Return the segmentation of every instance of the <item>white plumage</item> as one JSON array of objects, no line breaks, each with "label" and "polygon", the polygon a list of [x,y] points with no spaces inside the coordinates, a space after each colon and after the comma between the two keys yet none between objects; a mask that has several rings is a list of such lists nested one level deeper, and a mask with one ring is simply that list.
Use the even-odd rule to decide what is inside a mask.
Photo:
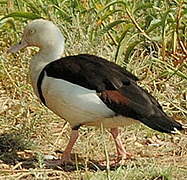
[{"label": "white plumage", "polygon": [[76,123],[78,122],[83,125],[87,123],[88,123],[112,116],[115,114],[113,111],[106,107],[106,106],[96,94],[95,90],[90,90],[71,83],[64,80],[51,78],[52,77],[44,77],[44,79],[42,83],[42,91],[45,98],[47,107],[53,111],[61,117],[66,119],[71,125],[72,127],[78,124]]}]

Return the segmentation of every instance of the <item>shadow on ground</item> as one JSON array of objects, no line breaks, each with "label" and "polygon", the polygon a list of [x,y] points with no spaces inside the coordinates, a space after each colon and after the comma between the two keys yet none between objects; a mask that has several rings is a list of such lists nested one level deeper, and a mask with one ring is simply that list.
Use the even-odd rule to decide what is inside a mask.
[{"label": "shadow on ground", "polygon": [[[29,151],[29,145],[30,147],[28,140],[24,137],[23,136],[16,133],[3,133],[5,134],[0,134],[0,163],[2,163],[15,166],[16,164],[21,163],[21,167],[26,169],[39,167],[38,162],[37,154],[33,153],[30,149]],[[70,172],[78,170],[83,170],[87,169],[95,171],[100,170],[106,170],[107,166],[106,165],[102,165],[99,161],[94,160],[90,160],[85,163],[85,160],[82,158],[78,158],[78,161],[75,160],[75,154],[71,154],[74,163],[57,166],[59,165],[52,165],[46,161],[44,159],[44,167],[56,170],[62,170],[68,172]],[[121,165],[110,165],[110,170],[115,170]],[[59,151],[55,152],[58,153],[62,154],[64,152]]]},{"label": "shadow on ground", "polygon": [[[58,166],[48,165],[45,167],[50,168],[57,170],[62,170],[68,172],[70,172],[80,170],[84,170],[86,169],[90,171],[99,171],[97,170],[102,171],[107,170],[107,166],[106,165],[102,165],[98,162],[94,160],[90,160],[86,165],[83,163],[78,162],[78,163],[67,164]],[[115,171],[117,168],[122,167],[121,165],[110,165],[110,171]],[[126,167],[126,166],[122,166],[124,167]]]},{"label": "shadow on ground", "polygon": [[[29,149],[29,145],[28,140],[27,140],[22,136],[16,133],[3,133],[5,134],[0,134],[0,163],[2,163],[14,166],[19,163],[21,163],[21,167],[26,169],[33,168],[37,168],[38,164],[37,155],[33,153],[34,152],[27,150]],[[44,167],[47,168],[58,170],[56,169],[65,171],[70,172],[82,169],[82,170],[87,169],[95,171],[100,170],[104,170],[108,169],[106,165],[101,165],[100,163],[95,160],[91,160],[85,164],[85,163],[84,159],[79,158],[78,162],[74,161],[76,160],[73,158],[74,160],[72,164],[67,164],[58,166],[56,165],[49,165],[49,163]],[[110,170],[114,170],[120,166],[110,166]],[[75,156],[75,154],[72,154],[72,157],[76,157]],[[45,165],[45,160],[44,163]]]},{"label": "shadow on ground", "polygon": [[23,152],[26,150],[28,150],[29,144],[27,140],[23,136],[16,133],[2,133],[4,134],[0,134],[0,163],[2,163],[10,165],[15,165],[19,163],[20,162],[22,162],[22,167],[25,168],[33,168],[34,166],[34,162],[36,162],[36,160],[34,157],[30,157],[30,159],[27,155],[27,157],[20,156],[18,152]]},{"label": "shadow on ground", "polygon": [[[94,159],[86,160],[85,159],[85,158],[80,157],[79,158],[77,154],[73,154],[72,152],[71,156],[72,162],[70,163],[62,164],[58,165],[60,161],[60,159],[49,160],[45,160],[46,168],[50,168],[58,170],[62,170],[68,172],[79,170],[83,170],[87,169],[88,170],[94,171],[101,170],[99,171],[107,170],[106,162],[105,160],[101,161],[93,160]],[[122,165],[117,163],[118,164],[110,164],[110,170],[115,170],[120,167],[122,166]],[[58,149],[55,153],[63,155],[63,151],[58,151]],[[122,167],[126,167],[126,165],[123,165],[124,166]]]},{"label": "shadow on ground", "polygon": [[[79,170],[83,170],[88,169],[86,170],[95,171],[99,170],[102,171],[107,170],[107,166],[106,165],[102,165],[98,162],[94,160],[90,160],[87,164],[79,162],[74,163],[74,162],[70,164],[66,164],[58,166],[56,165],[46,165],[47,168],[58,170],[62,170],[68,172],[70,172]],[[122,165],[110,165],[110,169],[111,171],[115,170],[121,166]]]}]

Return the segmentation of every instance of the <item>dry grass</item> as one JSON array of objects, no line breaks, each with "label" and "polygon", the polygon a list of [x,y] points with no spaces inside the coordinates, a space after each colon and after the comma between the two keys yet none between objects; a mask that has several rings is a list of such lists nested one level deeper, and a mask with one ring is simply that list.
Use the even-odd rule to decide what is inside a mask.
[{"label": "dry grass", "polygon": [[[187,139],[185,134],[173,136],[159,133],[149,129],[142,125],[134,125],[130,127],[122,128],[122,140],[128,151],[133,153],[134,158],[125,162],[123,166],[115,167],[111,167],[107,175],[105,166],[98,166],[98,160],[105,160],[105,149],[110,158],[114,157],[115,151],[115,146],[108,132],[99,129],[82,127],[80,131],[80,137],[75,146],[73,152],[78,160],[75,166],[68,166],[61,169],[57,169],[45,167],[44,158],[48,155],[60,156],[62,153],[55,153],[56,150],[63,150],[68,142],[70,131],[69,125],[64,125],[65,121],[59,118],[39,103],[29,84],[29,77],[28,73],[29,59],[36,50],[31,47],[15,55],[11,55],[6,53],[8,47],[19,39],[19,33],[23,27],[23,22],[15,21],[16,33],[12,28],[11,23],[6,23],[0,30],[0,123],[0,179],[70,179],[95,180],[114,179],[137,180],[141,179],[150,180],[163,180],[178,179],[183,180],[187,179]],[[162,58],[162,49],[159,48],[157,57],[153,56],[141,44],[132,52],[127,64],[123,63],[124,54],[119,52],[118,59],[118,63],[122,65],[126,65],[127,69],[131,71],[141,79],[140,85],[149,91],[159,100],[166,112],[177,120],[186,123],[187,109],[187,81],[181,74],[173,73],[176,68],[180,68],[180,73],[187,74],[187,67],[185,59],[182,63],[176,66],[171,55],[166,56],[164,61]],[[86,32],[83,24],[86,23],[78,16],[72,18],[72,22],[68,24],[62,22],[55,17],[51,18],[60,26],[66,37],[66,48],[65,55],[83,53],[87,52],[101,56],[113,61],[116,51],[116,46],[111,41],[111,39],[104,36],[98,41],[98,39],[90,39],[90,31]],[[84,20],[90,19],[86,16]],[[105,147],[102,145],[105,141]]]}]

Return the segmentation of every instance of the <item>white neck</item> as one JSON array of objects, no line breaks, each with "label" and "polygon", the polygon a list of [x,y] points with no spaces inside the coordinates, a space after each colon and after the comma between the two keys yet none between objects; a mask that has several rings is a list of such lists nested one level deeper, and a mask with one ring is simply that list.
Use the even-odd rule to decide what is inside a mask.
[{"label": "white neck", "polygon": [[47,66],[47,64],[60,58],[61,58],[64,50],[64,44],[61,45],[61,44],[58,45],[50,47],[45,47],[40,49],[39,52],[31,59],[34,59],[35,62],[35,59],[39,59],[41,61],[35,63],[43,63],[41,64],[45,63]]},{"label": "white neck", "polygon": [[41,72],[45,66],[51,62],[56,60],[62,57],[62,56],[64,49],[64,42],[61,41],[61,45],[58,41],[54,46],[45,47],[41,48],[38,53],[33,56],[31,60],[30,67],[31,83],[36,94],[38,95],[37,84],[38,78]]}]

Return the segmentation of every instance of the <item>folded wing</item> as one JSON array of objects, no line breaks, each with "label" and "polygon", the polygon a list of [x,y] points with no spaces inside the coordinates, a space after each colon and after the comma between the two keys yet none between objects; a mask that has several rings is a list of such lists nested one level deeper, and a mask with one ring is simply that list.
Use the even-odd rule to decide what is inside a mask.
[{"label": "folded wing", "polygon": [[154,97],[145,90],[138,86],[136,82],[138,78],[123,68],[102,58],[92,55],[83,54],[75,56],[69,56],[53,62],[46,66],[45,70],[48,76],[69,81],[70,82],[92,90],[95,90],[103,102],[118,115],[123,115],[123,116],[132,118],[140,121],[151,128],[161,132],[172,133],[176,130],[183,130],[182,125],[168,117]]}]

